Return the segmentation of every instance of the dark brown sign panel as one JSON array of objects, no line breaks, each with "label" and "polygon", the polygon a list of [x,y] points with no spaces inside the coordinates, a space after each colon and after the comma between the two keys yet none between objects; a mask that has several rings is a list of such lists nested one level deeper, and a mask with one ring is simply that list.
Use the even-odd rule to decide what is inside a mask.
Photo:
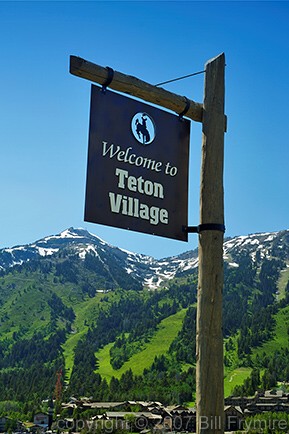
[{"label": "dark brown sign panel", "polygon": [[187,241],[187,234],[182,228],[187,225],[188,203],[188,168],[190,121],[143,103],[110,91],[102,92],[101,88],[92,85],[86,194],[85,213],[86,221]]}]

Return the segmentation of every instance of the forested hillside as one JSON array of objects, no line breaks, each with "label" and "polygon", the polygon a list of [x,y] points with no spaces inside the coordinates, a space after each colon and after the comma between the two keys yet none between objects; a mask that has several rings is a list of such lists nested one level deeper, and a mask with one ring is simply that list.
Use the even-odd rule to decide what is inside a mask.
[{"label": "forested hillside", "polygon": [[[85,231],[70,229],[57,236],[46,237],[32,245],[0,250],[0,402],[15,400],[20,411],[26,413],[40,406],[41,400],[52,398],[61,391],[63,400],[73,396],[90,396],[100,401],[130,399],[162,401],[167,404],[194,401],[195,381],[195,331],[197,276],[197,252],[188,252],[179,256],[158,261],[148,257],[125,252],[108,244]],[[223,319],[226,383],[227,395],[236,386],[236,393],[252,393],[258,388],[268,388],[289,380],[288,357],[289,351],[289,230],[272,234],[259,234],[224,240],[225,277],[223,299]],[[63,387],[55,391],[57,378],[61,378]]]}]

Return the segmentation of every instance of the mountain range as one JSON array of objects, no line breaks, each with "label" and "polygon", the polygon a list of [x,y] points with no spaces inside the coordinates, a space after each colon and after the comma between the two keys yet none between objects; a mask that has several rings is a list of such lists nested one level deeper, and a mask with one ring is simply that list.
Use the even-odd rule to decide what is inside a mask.
[{"label": "mountain range", "polygon": [[[169,403],[191,402],[194,398],[195,332],[198,255],[197,249],[176,256],[160,259],[127,251],[112,245],[83,229],[69,228],[56,235],[50,235],[30,244],[0,250],[0,402],[13,399],[21,403],[38,401],[55,395],[56,377],[59,389],[60,372],[63,396],[92,396],[97,400],[154,399]],[[225,388],[227,396],[237,387],[239,393],[253,393],[256,387],[270,387],[289,380],[288,358],[289,354],[289,229],[277,232],[253,234],[224,239],[224,275],[223,320],[225,359]]]},{"label": "mountain range", "polygon": [[[31,244],[0,249],[0,270],[4,270],[16,265],[20,265],[28,261],[51,257],[58,257],[62,251],[66,256],[75,256],[82,260],[89,254],[95,256],[105,267],[109,267],[109,261],[111,261],[146,287],[157,288],[167,281],[187,271],[192,270],[198,267],[198,256],[197,249],[175,256],[158,260],[150,256],[133,253],[107,243],[98,237],[83,229],[76,229],[71,227],[56,235],[47,236]],[[238,258],[241,253],[247,254],[254,262],[256,257],[265,258],[274,257],[289,260],[289,229],[278,232],[253,234],[246,236],[239,236],[224,240],[224,260],[232,267],[238,267]]]}]

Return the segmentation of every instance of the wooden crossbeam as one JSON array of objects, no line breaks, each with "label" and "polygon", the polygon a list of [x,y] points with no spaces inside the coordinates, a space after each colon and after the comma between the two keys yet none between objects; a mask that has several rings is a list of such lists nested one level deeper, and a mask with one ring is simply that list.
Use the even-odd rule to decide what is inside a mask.
[{"label": "wooden crossbeam", "polygon": [[[197,122],[202,122],[203,112],[203,105],[187,98],[173,93],[166,90],[143,81],[133,76],[130,76],[117,71],[114,71],[113,79],[109,86],[112,89],[128,94],[146,101],[163,107],[173,111],[179,114],[187,107],[187,102],[189,102],[189,107],[185,116]],[[98,84],[103,85],[106,81],[108,77],[108,69],[90,62],[78,57],[72,55],[70,58],[70,73],[77,76],[91,81]]]}]

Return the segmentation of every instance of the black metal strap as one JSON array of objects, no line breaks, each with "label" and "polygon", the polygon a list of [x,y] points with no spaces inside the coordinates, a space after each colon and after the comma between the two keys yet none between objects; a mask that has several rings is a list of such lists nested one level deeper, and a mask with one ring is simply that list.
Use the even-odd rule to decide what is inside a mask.
[{"label": "black metal strap", "polygon": [[108,71],[107,79],[106,80],[102,85],[102,92],[105,93],[106,89],[111,83],[113,79],[114,75],[114,70],[110,67],[107,66],[106,68]]},{"label": "black metal strap", "polygon": [[190,100],[186,97],[184,97],[186,101],[186,105],[184,110],[179,114],[179,119],[182,120],[184,115],[187,113],[190,107]]},{"label": "black metal strap", "polygon": [[213,230],[220,231],[224,233],[225,231],[225,225],[221,224],[207,223],[209,224],[201,224],[197,226],[184,226],[184,228],[183,228],[186,233],[201,233],[202,231]]}]

